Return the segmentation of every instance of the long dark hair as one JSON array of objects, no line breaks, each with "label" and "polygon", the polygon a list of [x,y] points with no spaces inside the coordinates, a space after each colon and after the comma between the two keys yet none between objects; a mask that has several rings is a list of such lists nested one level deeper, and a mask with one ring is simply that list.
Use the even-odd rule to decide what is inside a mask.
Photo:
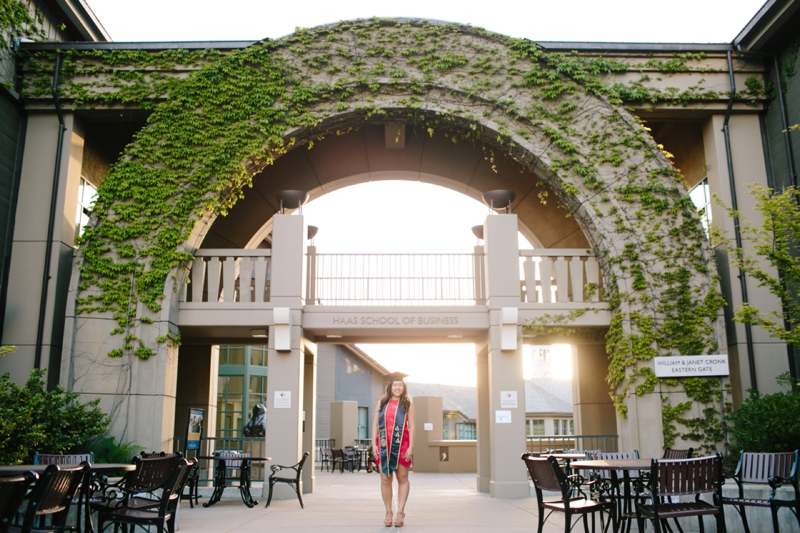
[{"label": "long dark hair", "polygon": [[380,412],[393,396],[392,391],[392,387],[395,382],[399,382],[403,383],[403,391],[400,397],[399,401],[407,414],[411,403],[411,398],[408,394],[407,384],[402,380],[393,380],[388,383],[385,394],[381,398],[379,406],[379,410]]}]

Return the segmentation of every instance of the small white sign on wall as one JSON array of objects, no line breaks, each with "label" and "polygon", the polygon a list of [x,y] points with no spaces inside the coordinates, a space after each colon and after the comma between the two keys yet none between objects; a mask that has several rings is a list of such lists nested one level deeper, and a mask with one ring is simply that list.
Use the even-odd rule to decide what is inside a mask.
[{"label": "small white sign on wall", "polygon": [[518,407],[517,398],[517,391],[501,391],[500,396],[500,407],[505,409],[516,408]]},{"label": "small white sign on wall", "polygon": [[274,408],[291,408],[291,391],[275,391],[274,402]]},{"label": "small white sign on wall", "polygon": [[496,410],[495,414],[496,416],[495,422],[499,424],[502,423],[506,423],[511,424],[511,411],[501,410]]},{"label": "small white sign on wall", "polygon": [[433,429],[433,424],[431,423],[424,423],[424,430],[427,431],[432,431]]}]

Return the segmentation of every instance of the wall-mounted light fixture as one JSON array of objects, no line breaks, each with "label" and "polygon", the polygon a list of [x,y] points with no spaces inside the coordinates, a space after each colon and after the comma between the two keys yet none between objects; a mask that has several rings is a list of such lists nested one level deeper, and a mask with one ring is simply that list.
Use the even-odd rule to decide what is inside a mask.
[{"label": "wall-mounted light fixture", "polygon": [[476,225],[471,228],[473,234],[477,239],[482,240],[484,239],[484,229],[483,225]]},{"label": "wall-mounted light fixture", "polygon": [[341,339],[342,337],[343,336],[339,333],[330,332],[326,334],[326,337],[330,339]]},{"label": "wall-mounted light fixture", "polygon": [[291,351],[291,338],[292,314],[290,308],[273,308],[274,338],[274,348],[278,351]]},{"label": "wall-mounted light fixture", "polygon": [[500,309],[500,325],[501,329],[500,350],[517,350],[517,340],[518,308],[505,307]]},{"label": "wall-mounted light fixture", "polygon": [[255,329],[251,330],[251,336],[254,338],[265,338],[268,336],[267,331],[266,329]]},{"label": "wall-mounted light fixture", "polygon": [[314,238],[318,232],[319,231],[319,227],[311,225],[307,225],[307,240],[310,240]]},{"label": "wall-mounted light fixture", "polygon": [[507,214],[511,212],[510,207],[516,196],[515,191],[498,189],[485,192],[482,196],[484,203],[492,209],[498,211],[505,210]]}]

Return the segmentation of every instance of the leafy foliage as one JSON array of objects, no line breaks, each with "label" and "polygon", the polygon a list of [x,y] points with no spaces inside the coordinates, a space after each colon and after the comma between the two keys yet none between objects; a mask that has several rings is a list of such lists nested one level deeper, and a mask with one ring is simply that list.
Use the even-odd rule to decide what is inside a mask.
[{"label": "leafy foliage", "polygon": [[[736,310],[735,320],[764,328],[770,335],[795,346],[800,346],[800,276],[800,262],[797,255],[797,246],[800,240],[800,191],[791,186],[776,195],[769,187],[751,186],[750,192],[755,198],[755,210],[762,215],[762,223],[758,225],[741,218],[741,214],[723,205],[731,217],[740,217],[740,227],[743,243],[747,243],[748,250],[731,246],[733,264],[758,282],[759,286],[765,287],[782,302],[781,310],[762,310],[750,303],[745,303]],[[714,232],[715,240],[722,244],[730,244],[717,227]]]},{"label": "leafy foliage", "polygon": [[742,451],[757,453],[785,452],[800,449],[800,391],[796,385],[792,387],[788,373],[781,376],[778,381],[788,389],[784,392],[763,395],[751,389],[748,398],[733,412],[726,417],[732,425],[731,429],[733,443],[732,448],[735,452]]},{"label": "leafy foliage", "polygon": [[99,399],[84,403],[78,402],[78,395],[59,387],[47,392],[43,370],[34,369],[24,387],[11,382],[9,374],[0,375],[0,464],[10,464],[31,463],[35,452],[46,453],[79,453],[83,451],[85,442],[91,437],[105,433],[111,420],[98,408]]},{"label": "leafy foliage", "polygon": [[87,444],[88,448],[93,454],[95,462],[100,463],[129,463],[134,457],[145,449],[132,442],[117,443],[114,437],[106,437],[100,436],[90,440]]}]

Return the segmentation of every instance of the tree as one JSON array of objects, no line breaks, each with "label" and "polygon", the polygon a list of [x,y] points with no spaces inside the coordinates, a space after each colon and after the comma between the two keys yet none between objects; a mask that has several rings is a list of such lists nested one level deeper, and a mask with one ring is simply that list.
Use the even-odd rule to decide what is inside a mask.
[{"label": "tree", "polygon": [[34,369],[27,383],[23,387],[13,383],[8,373],[0,376],[0,464],[32,463],[34,453],[78,453],[83,451],[89,438],[105,433],[111,420],[98,407],[99,399],[84,403],[78,401],[78,394],[67,391],[59,386],[50,392],[46,390],[43,370]]},{"label": "tree", "polygon": [[[742,269],[746,275],[757,281],[760,286],[765,287],[782,302],[782,309],[766,311],[759,309],[748,302],[736,309],[735,320],[764,328],[769,334],[794,346],[800,346],[800,266],[800,191],[791,186],[781,193],[773,194],[773,190],[766,187],[752,186],[751,192],[756,198],[756,209],[763,216],[762,225],[756,225],[743,220],[740,224],[742,240],[749,242],[752,253],[745,253],[741,248],[731,247],[731,258],[734,265]],[[716,241],[728,241],[717,228],[713,235]],[[724,206],[731,217],[740,217],[740,213]]]}]

